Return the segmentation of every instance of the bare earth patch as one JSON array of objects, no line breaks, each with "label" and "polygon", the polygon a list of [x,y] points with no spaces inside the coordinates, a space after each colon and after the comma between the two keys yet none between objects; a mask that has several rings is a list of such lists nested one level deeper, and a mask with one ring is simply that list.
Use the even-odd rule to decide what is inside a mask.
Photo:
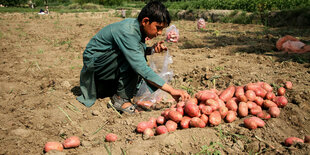
[{"label": "bare earth patch", "polygon": [[[283,143],[285,138],[295,136],[303,139],[305,135],[310,135],[310,71],[309,67],[310,53],[299,55],[287,54],[276,51],[275,44],[278,38],[287,34],[295,36],[306,43],[310,43],[310,33],[309,28],[265,28],[259,25],[247,25],[208,23],[206,30],[197,30],[195,21],[172,21],[180,31],[180,38],[178,43],[166,43],[173,58],[174,63],[170,66],[174,73],[174,78],[171,83],[176,87],[186,89],[191,93],[204,89],[216,88],[220,90],[226,88],[230,85],[244,85],[251,82],[264,81],[276,87],[280,86],[282,82],[288,80],[293,83],[293,89],[287,91],[286,96],[290,102],[281,111],[280,117],[267,120],[265,127],[254,130],[249,130],[243,126],[243,118],[239,118],[232,123],[223,123],[216,127],[181,129],[165,135],[156,136],[145,140],[135,130],[138,123],[160,115],[162,110],[156,110],[133,115],[125,115],[121,118],[111,109],[107,109],[108,98],[97,100],[94,106],[87,108],[82,105],[75,99],[79,92],[79,74],[82,67],[82,53],[89,40],[103,27],[111,23],[123,20],[108,13],[83,13],[65,14],[53,13],[41,16],[30,13],[21,14],[17,13],[2,13],[0,19],[1,34],[0,39],[1,48],[0,71],[0,117],[0,154],[43,154],[44,144],[49,141],[56,141],[61,142],[66,138],[74,135],[80,137],[82,145],[78,148],[63,150],[67,154],[107,154],[108,149],[114,154],[193,154],[205,151],[204,153],[218,151],[224,154],[249,154],[253,153],[276,154],[310,154],[310,144],[298,144],[286,148]],[[110,132],[117,133],[119,140],[113,143],[104,142],[105,135]],[[163,35],[155,40],[149,41],[149,45],[159,40],[166,39]]]}]

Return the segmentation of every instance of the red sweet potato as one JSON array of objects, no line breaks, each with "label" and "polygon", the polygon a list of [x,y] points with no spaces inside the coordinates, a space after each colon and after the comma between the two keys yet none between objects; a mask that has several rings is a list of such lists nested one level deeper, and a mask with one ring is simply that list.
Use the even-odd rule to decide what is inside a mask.
[{"label": "red sweet potato", "polygon": [[191,117],[190,124],[191,127],[196,127],[203,128],[207,125],[206,124],[204,121],[197,117],[193,117],[192,119]]},{"label": "red sweet potato", "polygon": [[285,84],[285,88],[288,89],[292,89],[292,82],[288,81],[286,81]]},{"label": "red sweet potato", "polygon": [[263,127],[265,124],[265,122],[261,119],[257,117],[253,116],[254,117],[250,117],[251,119],[255,121],[258,127]]},{"label": "red sweet potato", "polygon": [[168,132],[172,132],[176,130],[177,128],[177,123],[171,120],[168,120],[165,125],[168,131]]},{"label": "red sweet potato", "polygon": [[273,100],[276,104],[277,106],[281,108],[286,106],[288,102],[289,101],[285,98],[287,97],[281,96],[276,96]]},{"label": "red sweet potato", "polygon": [[76,136],[72,136],[68,138],[62,143],[64,148],[71,148],[78,147],[80,145],[80,141],[79,137]]},{"label": "red sweet potato", "polygon": [[274,106],[272,107],[270,107],[268,111],[269,114],[273,117],[279,117],[280,113],[280,109],[278,107]]},{"label": "red sweet potato", "polygon": [[254,101],[256,97],[256,96],[255,92],[252,90],[247,90],[245,93],[245,95],[249,101]]},{"label": "red sweet potato", "polygon": [[200,117],[201,120],[205,122],[206,125],[208,122],[208,116],[204,114],[203,113]]},{"label": "red sweet potato", "polygon": [[212,112],[209,116],[209,123],[212,125],[216,126],[220,124],[222,119],[221,118],[220,112],[219,111],[216,111]]},{"label": "red sweet potato", "polygon": [[184,109],[184,111],[187,115],[191,117],[195,117],[199,116],[200,112],[198,105],[190,103],[186,103]]},{"label": "red sweet potato", "polygon": [[235,100],[233,99],[231,99],[226,102],[226,107],[230,110],[237,111],[238,107],[238,106]]},{"label": "red sweet potato", "polygon": [[[144,136],[151,137],[154,136],[154,131],[150,128],[148,128],[144,130],[143,135]],[[144,137],[144,138],[145,138],[146,137]]]},{"label": "red sweet potato", "polygon": [[44,151],[47,152],[48,152],[52,150],[63,151],[63,145],[61,143],[57,142],[48,142],[45,144]]},{"label": "red sweet potato", "polygon": [[240,102],[238,108],[238,115],[242,117],[244,117],[248,115],[248,107],[246,103],[244,102]]},{"label": "red sweet potato", "polygon": [[257,106],[255,107],[251,109],[250,108],[250,112],[252,115],[256,115],[261,112],[262,112],[262,108],[259,106]]},{"label": "red sweet potato", "polygon": [[280,87],[277,92],[277,95],[280,96],[284,96],[286,91],[287,90],[283,87]]},{"label": "red sweet potato", "polygon": [[224,106],[222,107],[220,107],[219,110],[220,114],[222,119],[225,118],[228,112],[228,108]]},{"label": "red sweet potato", "polygon": [[263,105],[263,107],[268,108],[275,106],[277,106],[277,104],[269,100],[264,100]]},{"label": "red sweet potato", "polygon": [[255,90],[260,87],[260,86],[255,83],[249,83],[245,86],[245,90]]},{"label": "red sweet potato", "polygon": [[166,126],[162,125],[161,125],[157,127],[156,130],[156,134],[159,135],[163,134],[168,133],[168,130]]},{"label": "red sweet potato", "polygon": [[150,128],[158,127],[157,126],[157,119],[153,117],[150,117],[149,121],[148,121],[150,124]]},{"label": "red sweet potato", "polygon": [[273,88],[271,87],[272,86],[267,83],[263,82],[262,87],[264,89],[268,92],[272,92],[273,90]]},{"label": "red sweet potato", "polygon": [[200,91],[195,94],[195,97],[200,101],[204,101],[208,99],[212,99],[216,98],[217,94],[209,90],[202,90],[204,91]]},{"label": "red sweet potato", "polygon": [[184,107],[185,106],[185,102],[183,101],[179,101],[181,102],[178,102],[176,106],[177,108],[180,107]]},{"label": "red sweet potato", "polygon": [[162,125],[165,124],[166,120],[165,117],[161,116],[158,116],[157,120],[156,121],[158,125]]},{"label": "red sweet potato", "polygon": [[244,88],[243,86],[236,86],[235,96],[238,97],[242,95],[245,95]]},{"label": "red sweet potato", "polygon": [[261,87],[257,87],[254,91],[256,95],[257,96],[261,96],[259,97],[265,98],[265,97],[267,93],[267,91]]},{"label": "red sweet potato", "polygon": [[105,141],[110,142],[115,142],[117,139],[117,135],[112,133],[110,133],[106,135],[105,140]]},{"label": "red sweet potato", "polygon": [[245,95],[241,95],[237,97],[238,101],[241,102],[247,102],[248,100],[246,96]]},{"label": "red sweet potato", "polygon": [[258,95],[255,99],[255,103],[260,106],[262,106],[264,101],[265,100],[261,97],[258,97]]},{"label": "red sweet potato", "polygon": [[272,99],[276,97],[274,93],[273,92],[269,92],[267,93],[265,98],[269,100],[274,100]]},{"label": "red sweet potato", "polygon": [[234,96],[235,90],[235,86],[230,86],[224,90],[220,95],[219,98],[224,101],[226,102]]},{"label": "red sweet potato", "polygon": [[213,111],[212,107],[210,106],[206,106],[202,108],[201,111],[203,114],[210,115]]},{"label": "red sweet potato", "polygon": [[294,144],[295,143],[299,143],[297,142],[301,143],[305,143],[304,142],[302,139],[295,137],[289,137],[287,138],[286,138],[284,143],[285,143],[286,146],[290,146]]},{"label": "red sweet potato", "polygon": [[177,123],[181,121],[183,116],[180,112],[176,111],[170,111],[168,114],[168,118]]},{"label": "red sweet potato", "polygon": [[197,105],[198,103],[198,102],[197,98],[191,98],[185,101],[187,102],[184,103],[192,103]]},{"label": "red sweet potato", "polygon": [[136,131],[140,133],[144,133],[142,132],[147,128],[151,128],[154,126],[148,122],[143,121],[145,122],[140,122],[137,126],[137,127]]},{"label": "red sweet potato", "polygon": [[180,126],[184,129],[189,128],[189,125],[191,118],[187,116],[184,116],[181,121],[180,124]]},{"label": "red sweet potato", "polygon": [[181,113],[182,117],[184,114],[184,107],[177,107],[176,110],[177,112]]},{"label": "red sweet potato", "polygon": [[262,119],[267,120],[271,118],[271,115],[270,114],[265,112],[266,111],[261,111],[263,112],[259,112],[257,115],[257,117],[261,118]]},{"label": "red sweet potato", "polygon": [[256,107],[257,106],[259,106],[257,104],[251,101],[247,101],[246,103],[248,107],[249,110]]},{"label": "red sweet potato", "polygon": [[244,124],[246,128],[251,129],[252,129],[252,130],[257,128],[257,124],[255,120],[254,122],[254,120],[250,118],[246,118],[245,120],[244,118]]},{"label": "red sweet potato", "polygon": [[236,111],[229,110],[227,113],[226,117],[225,118],[226,122],[229,123],[233,122],[236,118],[236,114],[237,116]]},{"label": "red sweet potato", "polygon": [[206,103],[205,104],[209,106],[212,106],[210,107],[214,110],[213,111],[218,109],[219,107],[218,102],[214,99],[210,99],[206,100]]}]

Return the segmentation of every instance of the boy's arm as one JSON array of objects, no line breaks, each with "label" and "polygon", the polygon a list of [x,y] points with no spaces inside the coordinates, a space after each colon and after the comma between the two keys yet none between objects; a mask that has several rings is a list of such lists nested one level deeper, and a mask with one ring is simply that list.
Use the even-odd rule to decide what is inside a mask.
[{"label": "boy's arm", "polygon": [[168,93],[178,102],[181,97],[182,102],[183,101],[184,101],[190,98],[190,96],[186,91],[179,89],[174,89],[173,87],[166,83],[162,86],[158,86],[158,85],[150,81],[147,81],[150,83],[158,88],[159,88],[164,91]]}]

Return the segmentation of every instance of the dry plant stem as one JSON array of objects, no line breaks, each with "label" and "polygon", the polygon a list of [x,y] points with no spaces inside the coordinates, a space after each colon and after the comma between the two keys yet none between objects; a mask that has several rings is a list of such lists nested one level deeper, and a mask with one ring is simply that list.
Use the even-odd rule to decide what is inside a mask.
[{"label": "dry plant stem", "polygon": [[255,135],[255,138],[262,142],[266,144],[276,151],[279,152],[279,150],[274,147],[274,146],[263,140],[259,137]]},{"label": "dry plant stem", "polygon": [[113,106],[110,100],[108,103],[117,114],[121,117],[123,116],[113,107]]},{"label": "dry plant stem", "polygon": [[73,122],[72,121],[69,115],[59,106],[58,107],[65,115],[69,120],[69,121]]},{"label": "dry plant stem", "polygon": [[104,127],[107,123],[106,121],[102,126],[95,131],[92,135],[94,135],[104,128]]}]

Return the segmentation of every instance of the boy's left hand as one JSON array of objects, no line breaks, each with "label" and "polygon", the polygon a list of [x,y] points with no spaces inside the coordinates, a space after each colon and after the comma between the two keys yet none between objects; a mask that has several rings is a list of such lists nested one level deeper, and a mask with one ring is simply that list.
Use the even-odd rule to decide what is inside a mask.
[{"label": "boy's left hand", "polygon": [[165,52],[168,48],[167,47],[163,45],[164,41],[161,41],[153,45],[153,47],[155,51],[155,53],[159,53],[165,50]]}]

